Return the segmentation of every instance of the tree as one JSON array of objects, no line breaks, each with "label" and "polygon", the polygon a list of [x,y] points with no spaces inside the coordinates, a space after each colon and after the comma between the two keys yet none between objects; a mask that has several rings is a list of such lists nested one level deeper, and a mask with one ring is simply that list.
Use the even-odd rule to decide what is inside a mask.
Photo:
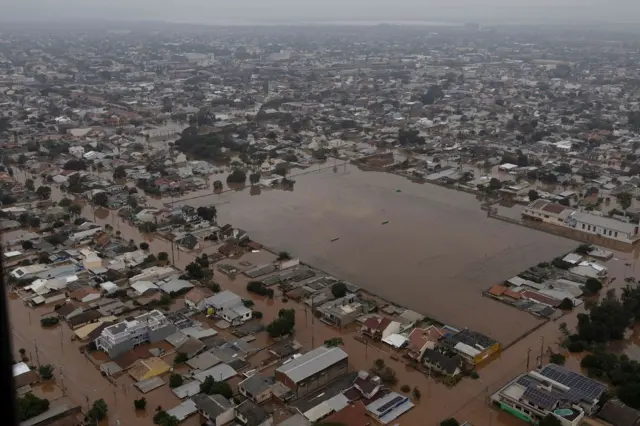
[{"label": "tree", "polygon": [[530,189],[528,193],[528,197],[530,202],[537,200],[539,197],[539,195],[537,191],[533,189]]},{"label": "tree", "polygon": [[440,423],[440,426],[458,426],[461,424],[454,418],[448,418]]},{"label": "tree", "polygon": [[246,183],[246,173],[243,171],[239,169],[235,169],[232,173],[228,175],[227,179],[227,183],[242,184]]},{"label": "tree", "polygon": [[251,173],[249,177],[249,178],[251,185],[255,185],[258,183],[259,183],[261,176],[259,173]]},{"label": "tree", "polygon": [[114,170],[113,175],[113,179],[116,180],[121,179],[125,179],[127,175],[126,170],[124,166],[117,166]]},{"label": "tree", "polygon": [[262,282],[258,281],[249,281],[247,285],[247,291],[263,296],[270,296],[273,294],[273,290],[266,287]]},{"label": "tree", "polygon": [[626,211],[631,205],[632,201],[632,197],[630,193],[626,192],[622,192],[617,195],[617,199],[622,209]]},{"label": "tree", "polygon": [[564,365],[566,358],[565,356],[559,353],[552,353],[549,359],[551,363],[557,364],[560,365]]},{"label": "tree", "polygon": [[229,399],[233,396],[233,392],[230,386],[227,382],[223,381],[217,381],[211,376],[207,376],[200,386],[200,392],[209,395],[219,394]]},{"label": "tree", "polygon": [[73,204],[69,206],[68,210],[70,215],[75,217],[80,215],[82,211],[82,207],[80,205],[76,204]]},{"label": "tree", "polygon": [[106,192],[99,192],[94,195],[92,200],[94,204],[99,206],[106,207],[108,203],[109,198]]},{"label": "tree", "polygon": [[127,199],[127,205],[134,209],[134,210],[138,208],[138,202],[136,198],[132,196],[128,196]]},{"label": "tree", "polygon": [[106,418],[108,411],[108,407],[106,403],[103,399],[99,399],[93,402],[91,409],[87,413],[86,418],[89,422],[96,423]]},{"label": "tree", "polygon": [[295,310],[291,309],[281,309],[278,314],[278,317],[267,326],[267,331],[272,338],[284,336],[292,333],[295,327]]},{"label": "tree", "polygon": [[538,424],[538,426],[562,426],[562,423],[555,415],[551,414],[547,414]]},{"label": "tree", "polygon": [[174,416],[169,415],[166,411],[162,410],[159,406],[157,411],[153,418],[153,423],[160,426],[179,426],[179,420]]},{"label": "tree", "polygon": [[64,170],[73,170],[75,171],[86,170],[88,166],[87,165],[84,161],[80,160],[73,159],[66,162],[63,167]]},{"label": "tree", "polygon": [[58,204],[60,207],[64,207],[67,208],[72,205],[72,200],[68,198],[64,197],[66,198],[62,198]]},{"label": "tree", "polygon": [[42,380],[49,380],[53,378],[53,374],[54,368],[49,364],[44,364],[46,365],[41,365],[38,370],[40,376]]},{"label": "tree", "polygon": [[170,375],[169,386],[172,388],[178,387],[182,385],[184,381],[184,380],[181,374],[177,374],[175,373]]},{"label": "tree", "polygon": [[215,206],[210,206],[206,207],[202,206],[204,207],[198,207],[197,212],[198,216],[205,220],[209,221],[213,221],[216,220],[217,216],[217,210]]},{"label": "tree", "polygon": [[221,191],[223,188],[223,184],[220,180],[216,180],[215,182],[214,180],[213,186],[215,191]]},{"label": "tree", "polygon": [[182,352],[178,352],[175,357],[174,360],[174,365],[178,365],[186,363],[188,360],[188,356],[187,354]]},{"label": "tree", "polygon": [[149,244],[145,242],[141,242],[139,246],[141,250],[143,250],[147,251],[149,248]]},{"label": "tree", "polygon": [[278,255],[277,260],[282,261],[286,260],[290,260],[291,258],[290,254],[286,251],[280,251]]},{"label": "tree", "polygon": [[585,292],[585,293],[590,294],[594,294],[600,291],[603,287],[602,283],[598,279],[592,278],[588,278],[584,286]]},{"label": "tree", "polygon": [[19,421],[24,421],[39,415],[47,411],[49,407],[50,403],[47,399],[38,398],[29,392],[22,397],[17,399],[17,416]]},{"label": "tree", "polygon": [[26,240],[27,241],[23,241],[21,245],[24,251],[25,250],[32,250],[34,247],[33,242]]},{"label": "tree", "polygon": [[144,397],[139,398],[141,399],[135,399],[134,402],[134,406],[136,410],[143,410],[146,408],[147,402],[146,398]]},{"label": "tree", "polygon": [[421,396],[421,394],[420,390],[416,387],[414,387],[413,390],[412,394],[416,400],[420,400]]},{"label": "tree", "polygon": [[488,186],[490,190],[495,191],[493,190],[498,190],[502,188],[502,183],[496,178],[491,178]]},{"label": "tree", "polygon": [[328,347],[335,347],[340,346],[344,344],[343,339],[339,337],[335,337],[335,338],[328,339],[324,341],[324,345]]},{"label": "tree", "polygon": [[639,381],[634,383],[628,383],[620,387],[617,392],[617,395],[621,401],[627,405],[636,409],[640,409],[640,385]]},{"label": "tree", "polygon": [[421,102],[426,105],[430,105],[434,103],[439,99],[444,98],[444,92],[440,86],[436,85],[431,85],[428,89],[426,93],[420,98]]},{"label": "tree", "polygon": [[334,283],[331,288],[332,293],[335,298],[339,298],[344,297],[347,293],[347,287],[345,283],[341,281],[340,282]]},{"label": "tree", "polygon": [[169,256],[167,252],[160,252],[158,255],[158,260],[164,262],[168,261],[169,260]]},{"label": "tree", "polygon": [[285,177],[287,175],[288,171],[288,165],[285,163],[277,163],[275,167],[274,173],[281,176]]},{"label": "tree", "polygon": [[37,188],[36,193],[39,197],[43,200],[49,199],[50,196],[52,191],[50,187],[46,186],[41,186]]},{"label": "tree", "polygon": [[191,277],[198,280],[202,279],[206,276],[202,267],[199,263],[191,262],[193,263],[188,264],[185,270],[188,274]]},{"label": "tree", "polygon": [[569,310],[573,309],[574,306],[572,301],[568,298],[564,298],[559,305],[558,308],[562,310]]},{"label": "tree", "polygon": [[30,191],[34,191],[35,190],[35,186],[34,181],[33,179],[27,179],[25,182],[25,188]]}]

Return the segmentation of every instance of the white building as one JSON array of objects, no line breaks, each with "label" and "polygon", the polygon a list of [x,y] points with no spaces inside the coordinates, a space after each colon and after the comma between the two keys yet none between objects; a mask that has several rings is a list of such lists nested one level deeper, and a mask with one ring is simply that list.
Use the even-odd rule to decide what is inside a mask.
[{"label": "white building", "polygon": [[105,328],[95,342],[97,349],[107,352],[112,359],[130,350],[143,343],[153,343],[164,339],[170,335],[176,332],[177,328],[167,320],[165,316],[158,310],[154,310],[137,317],[130,321],[125,320],[121,322]]},{"label": "white building", "polygon": [[532,202],[524,208],[522,215],[525,218],[556,225],[564,225],[566,221],[575,211],[567,206],[550,202],[542,199],[539,199]]},{"label": "white building", "polygon": [[575,212],[570,216],[569,223],[570,226],[583,232],[627,243],[632,243],[638,239],[639,225],[636,223],[626,222],[612,218],[597,215],[586,212]]},{"label": "white building", "polygon": [[206,299],[205,302],[209,315],[215,315],[223,319],[233,325],[241,324],[251,319],[252,315],[252,311],[246,307],[244,305],[241,298],[233,292],[227,290],[219,293]]}]

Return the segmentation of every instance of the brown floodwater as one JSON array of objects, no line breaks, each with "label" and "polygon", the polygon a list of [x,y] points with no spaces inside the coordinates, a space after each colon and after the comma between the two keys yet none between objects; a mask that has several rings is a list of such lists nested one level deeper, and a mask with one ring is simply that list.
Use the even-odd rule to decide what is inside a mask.
[{"label": "brown floodwater", "polygon": [[297,176],[294,191],[265,190],[258,196],[251,196],[250,191],[230,192],[183,201],[194,206],[217,204],[219,221],[245,229],[253,239],[277,250],[287,250],[308,263],[404,306],[457,327],[472,327],[507,344],[538,323],[533,316],[483,297],[482,291],[542,261],[546,261],[575,247],[577,242],[487,218],[475,196],[429,184],[416,184],[402,177],[380,172],[364,172],[351,165],[334,171],[329,168]]},{"label": "brown floodwater", "polygon": [[[473,196],[426,184],[416,184],[399,177],[346,167],[347,174],[327,170],[296,177],[295,191],[262,190],[260,196],[252,196],[248,190],[196,198],[192,194],[185,196],[192,205],[217,204],[221,222],[229,222],[248,230],[257,241],[289,251],[303,260],[423,313],[458,326],[470,326],[500,339],[504,342],[538,323],[529,315],[480,296],[482,290],[536,263],[575,247],[577,243],[486,218]],[[296,309],[296,338],[307,350],[331,337],[342,336],[352,369],[369,369],[376,358],[381,358],[396,371],[399,387],[404,384],[419,387],[423,396],[415,408],[400,419],[402,424],[436,425],[445,418],[452,416],[479,426],[514,426],[521,423],[513,417],[487,408],[486,397],[516,375],[534,367],[537,355],[548,347],[558,350],[559,324],[565,321],[570,329],[576,326],[576,314],[585,311],[582,306],[556,322],[549,322],[512,346],[480,371],[480,380],[467,379],[450,389],[392,359],[388,350],[364,345],[353,338],[353,332],[340,331],[313,320],[313,316],[301,304],[260,298],[246,292],[246,277],[239,276],[233,281],[220,273],[214,277],[223,287],[255,301],[255,309],[264,313],[263,323],[270,322],[281,308]],[[64,388],[73,401],[86,407],[88,402],[104,397],[110,408],[110,421],[120,420],[122,426],[152,423],[134,410],[132,401],[141,394],[130,386],[116,387],[100,376],[98,369],[78,351],[78,343],[70,341],[71,333],[66,326],[53,329],[41,329],[38,318],[50,308],[30,310],[18,299],[9,300],[15,352],[23,346],[29,358],[36,359],[36,344],[40,363],[52,363],[58,373],[64,365]],[[170,251],[170,244],[163,240],[140,234],[136,229],[120,221],[114,211],[105,218],[96,218],[97,223],[113,225],[125,239],[149,240],[152,252]],[[624,287],[624,277],[637,275],[636,263],[640,250],[629,253],[619,253],[607,263],[611,276],[618,278],[609,288]],[[166,386],[144,396],[149,400],[147,411],[160,405],[168,409],[179,402]],[[272,261],[276,257],[264,250],[227,263],[249,262],[254,265]],[[175,262],[180,268],[192,261],[195,253],[176,252]],[[93,208],[85,205],[83,215],[93,220]],[[261,347],[271,342],[262,335],[256,343]],[[199,423],[195,415],[185,423],[189,426]],[[569,359],[570,366],[579,365],[579,357]],[[215,252],[215,246],[207,246],[203,252]],[[59,199],[59,191],[55,187],[53,199]],[[527,354],[530,350],[530,361],[527,367]],[[341,238],[332,244],[329,239]]]}]

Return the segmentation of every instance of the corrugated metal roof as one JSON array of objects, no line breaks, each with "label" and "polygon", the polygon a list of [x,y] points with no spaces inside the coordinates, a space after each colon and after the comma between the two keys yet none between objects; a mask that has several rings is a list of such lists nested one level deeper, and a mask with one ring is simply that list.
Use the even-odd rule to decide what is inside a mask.
[{"label": "corrugated metal roof", "polygon": [[298,383],[311,376],[322,371],[339,362],[348,358],[348,354],[341,349],[336,347],[329,348],[321,346],[286,364],[279,367],[276,371],[286,374],[293,382]]}]

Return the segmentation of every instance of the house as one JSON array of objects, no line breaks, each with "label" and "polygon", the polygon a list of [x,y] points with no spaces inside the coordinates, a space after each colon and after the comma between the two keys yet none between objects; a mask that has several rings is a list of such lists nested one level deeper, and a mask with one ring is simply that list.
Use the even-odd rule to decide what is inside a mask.
[{"label": "house", "polygon": [[434,349],[438,341],[444,337],[444,333],[437,327],[433,325],[426,328],[414,328],[409,335],[408,356],[413,359],[420,360],[423,354],[426,349]]},{"label": "house", "polygon": [[542,199],[537,199],[524,208],[522,214],[523,218],[558,225],[563,225],[575,211],[567,206],[550,202]]},{"label": "house", "polygon": [[603,279],[607,277],[608,273],[608,268],[595,262],[583,261],[571,268],[570,267],[570,272],[577,275],[587,278]]},{"label": "house", "polygon": [[450,357],[436,350],[426,348],[422,354],[421,362],[429,369],[446,376],[458,376],[462,371],[460,367],[463,365],[463,361],[459,356],[455,355]]},{"label": "house", "polygon": [[145,359],[137,359],[128,370],[129,375],[137,381],[147,380],[167,373],[172,368],[160,358],[156,357],[152,357]]},{"label": "house", "polygon": [[273,416],[264,409],[264,408],[250,400],[246,400],[235,408],[236,419],[245,426],[269,426],[273,425]]},{"label": "house", "polygon": [[323,321],[337,327],[344,327],[354,322],[358,317],[364,313],[365,305],[359,302],[355,293],[350,293],[345,296],[328,302],[320,306],[317,310],[321,315]]},{"label": "house", "polygon": [[198,238],[192,234],[187,234],[182,237],[176,241],[177,244],[185,248],[190,251],[193,250],[197,249],[200,247]]},{"label": "house", "polygon": [[371,399],[382,389],[382,385],[380,377],[371,374],[365,371],[359,371],[353,385],[360,393],[363,397],[367,399]]},{"label": "house", "polygon": [[637,223],[627,222],[613,218],[598,215],[587,212],[574,212],[570,217],[568,221],[568,225],[582,232],[625,243],[632,243],[639,238],[639,226]]},{"label": "house", "polygon": [[555,364],[549,364],[541,369],[520,375],[506,385],[491,396],[491,400],[501,408],[511,414],[527,422],[535,424],[548,415],[553,415],[565,426],[578,426],[586,415],[590,415],[594,413],[602,396],[608,390],[605,385],[580,374],[566,369]]},{"label": "house", "polygon": [[414,407],[414,405],[408,397],[391,391],[390,393],[372,402],[366,406],[367,414],[372,417],[380,423],[384,425],[392,422]]},{"label": "house", "polygon": [[388,318],[379,316],[373,316],[366,319],[361,330],[362,333],[376,340],[381,340],[393,334],[399,333],[401,325],[399,322],[393,321]]},{"label": "house", "polygon": [[13,365],[12,369],[14,382],[16,388],[18,388],[32,384],[38,381],[39,377],[36,371],[31,369],[25,362],[20,362]]},{"label": "house", "polygon": [[235,418],[234,405],[228,400],[221,395],[217,394],[213,395],[197,394],[190,399],[195,403],[199,413],[215,426],[220,426],[231,422]]},{"label": "house", "polygon": [[620,401],[616,399],[611,399],[605,403],[601,410],[598,412],[597,417],[602,420],[607,424],[613,426],[640,426],[640,411],[625,405]]},{"label": "house", "polygon": [[191,309],[197,311],[202,311],[206,308],[205,304],[205,300],[213,295],[213,293],[210,289],[206,288],[194,287],[185,294],[184,299],[185,305]]},{"label": "house", "polygon": [[160,341],[173,334],[178,330],[159,310],[154,310],[131,319],[123,321],[105,328],[102,330],[100,335],[95,341],[97,349],[107,352],[112,359],[124,353],[143,343],[152,343]]},{"label": "house", "polygon": [[235,243],[231,241],[229,241],[219,248],[218,251],[221,254],[227,257],[238,257],[243,253],[244,249]]},{"label": "house", "polygon": [[348,354],[338,347],[331,347],[321,346],[313,350],[278,367],[275,371],[275,379],[290,389],[295,396],[300,397],[315,391],[325,386],[335,379],[348,372]]},{"label": "house", "polygon": [[486,336],[474,331],[468,329],[464,329],[441,340],[442,346],[450,350],[461,357],[469,365],[474,366],[480,363],[489,357],[499,352],[501,347],[498,342]]},{"label": "house", "polygon": [[215,315],[223,319],[233,325],[239,325],[251,319],[252,315],[252,311],[244,306],[242,299],[237,295],[230,291],[226,290],[204,300],[208,315]]},{"label": "house", "polygon": [[238,384],[238,389],[241,394],[253,401],[259,404],[271,399],[272,395],[272,389],[275,381],[272,377],[264,376],[261,374],[257,373],[244,380]]}]

